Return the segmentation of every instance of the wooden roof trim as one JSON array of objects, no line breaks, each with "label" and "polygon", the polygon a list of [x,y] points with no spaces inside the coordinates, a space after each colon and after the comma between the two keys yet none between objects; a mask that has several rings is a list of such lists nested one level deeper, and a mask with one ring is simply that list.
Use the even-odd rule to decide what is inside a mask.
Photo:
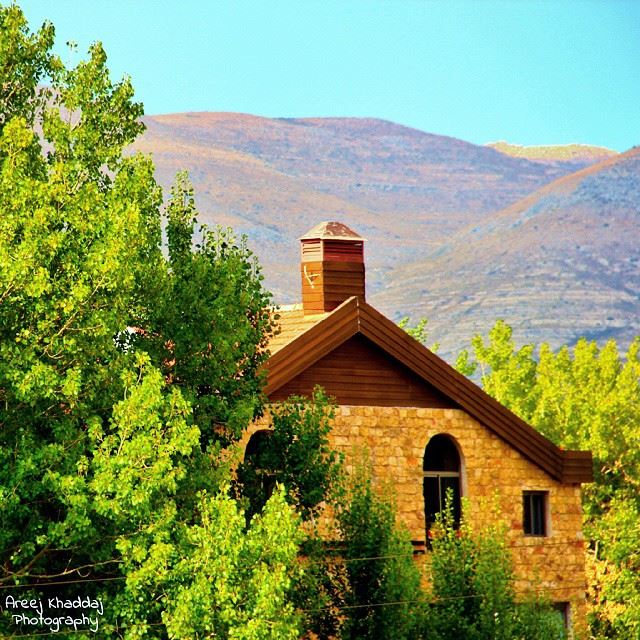
[{"label": "wooden roof trim", "polygon": [[563,451],[528,424],[454,369],[447,363],[415,340],[391,321],[365,302],[359,301],[360,328],[362,333],[411,369],[418,375],[447,395],[482,423],[513,446],[529,459],[559,481],[572,483],[589,482],[593,481],[592,454],[587,451]]},{"label": "wooden roof trim", "polygon": [[[374,328],[376,324],[368,325],[365,320],[367,313],[378,314],[377,323],[384,321],[391,323],[386,329],[393,331],[403,342],[407,350],[403,349],[394,354],[400,360],[406,359],[405,364],[411,368],[419,375],[428,376],[430,382],[436,386],[445,388],[448,394],[462,406],[466,399],[471,402],[482,400],[478,405],[479,410],[491,414],[498,420],[506,418],[510,425],[515,418],[527,432],[527,437],[535,440],[545,450],[554,453],[558,450],[553,444],[477,386],[421,344],[415,344],[412,338],[404,331],[400,334],[396,333],[397,327],[374,309],[367,305],[368,309],[363,304],[361,326],[365,332]],[[387,342],[387,347],[393,348],[392,343]]]},{"label": "wooden roof trim", "polygon": [[[578,484],[584,482],[588,482],[593,480],[593,465],[591,452],[587,451],[565,450],[563,453],[563,482]],[[590,476],[586,478],[586,470],[588,469]]]},{"label": "wooden roof trim", "polygon": [[358,332],[357,303],[357,298],[353,297],[343,303],[313,326],[276,352],[268,361],[267,384],[264,392],[269,395],[311,366],[321,358]]},{"label": "wooden roof trim", "polygon": [[[361,314],[361,332],[375,343],[408,367],[421,377],[451,398],[464,409],[552,476],[560,480],[563,467],[561,451],[535,430],[423,346],[416,342],[402,330],[372,308],[362,305]],[[365,316],[374,314],[378,316],[373,323]],[[389,325],[379,326],[383,321]]]},{"label": "wooden roof trim", "polygon": [[457,371],[368,304],[352,296],[316,324],[275,353],[269,360],[266,393],[271,394],[358,332],[407,367],[422,379],[449,397],[472,416],[512,446],[528,459],[556,479],[568,483],[590,482],[593,478],[591,452],[563,451]]}]

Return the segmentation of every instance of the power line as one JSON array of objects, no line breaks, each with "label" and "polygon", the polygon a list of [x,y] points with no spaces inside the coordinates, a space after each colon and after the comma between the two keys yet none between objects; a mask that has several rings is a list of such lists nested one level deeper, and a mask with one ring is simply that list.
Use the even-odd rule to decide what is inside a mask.
[{"label": "power line", "polygon": [[[8,639],[17,638],[24,638],[48,636],[61,635],[63,634],[68,635],[70,634],[93,633],[90,629],[70,629],[68,630],[41,632],[37,632],[25,634],[12,634]],[[139,626],[152,627],[164,626],[165,623],[160,622],[158,623],[148,623],[134,623],[121,629],[116,627],[115,631],[124,631],[133,627]]]},{"label": "power line", "polygon": [[[376,561],[401,558],[414,558],[418,555],[429,559],[429,554],[418,554],[413,553],[393,554],[389,554],[374,556],[350,558],[346,558],[340,555],[339,551],[334,555],[320,559],[301,558],[305,563],[310,565],[330,563],[333,560],[338,563],[345,563]],[[126,576],[111,577],[62,581],[8,585],[0,585],[0,590],[24,588],[42,588],[50,586],[89,583],[125,580]],[[516,551],[521,548],[550,547],[574,545],[579,542],[584,541],[568,541],[543,542],[539,543],[521,544],[516,543],[503,549],[507,551]]]},{"label": "power line", "polygon": [[[388,559],[408,557],[414,558],[418,555],[428,558],[429,554],[428,552],[424,554],[420,553],[416,554],[415,552],[399,554],[392,554],[366,557],[346,558],[341,556],[337,549],[335,555],[331,557],[337,561],[345,563],[360,561],[374,561]],[[577,543],[582,543],[585,541],[579,541],[568,540],[563,541],[532,543],[522,544],[516,543],[504,546],[503,550],[512,552],[522,548],[550,547],[574,545]],[[330,562],[330,558],[326,558],[317,560],[302,558],[309,564],[321,564],[326,562]]]},{"label": "power line", "polygon": [[[472,594],[461,596],[450,596],[437,598],[401,600],[352,605],[340,605],[306,609],[297,609],[302,613],[311,613],[329,610],[350,610],[372,608],[387,606],[395,606],[409,604],[438,604],[455,601],[483,598],[483,594]],[[77,634],[91,632],[87,629],[77,630],[40,632],[36,632],[27,634],[12,634],[9,638],[23,638],[49,636],[67,634]],[[540,588],[529,593],[544,594],[553,591],[578,588],[583,588],[584,585],[567,585],[560,587]],[[147,626],[151,627],[164,626],[166,623],[135,623],[122,628],[122,630],[137,626]]]},{"label": "power line", "polygon": [[23,588],[42,588],[50,586],[61,585],[77,584],[112,581],[125,580],[127,576],[118,576],[114,577],[109,577],[89,579],[74,580],[50,582],[9,585],[0,585],[0,590]]},{"label": "power line", "polygon": [[[300,611],[309,613],[312,612],[318,612],[328,610],[338,610],[357,609],[399,605],[406,604],[415,604],[419,603],[426,604],[438,604],[453,601],[482,598],[485,597],[481,594],[472,594],[463,596],[451,596],[438,598],[424,599],[417,599],[393,601],[353,605],[342,605],[322,607],[313,609],[301,609]],[[538,590],[531,590],[527,592],[539,595],[543,595],[551,591],[557,591],[569,589],[582,589],[586,585],[567,585],[560,587],[539,588]]]}]

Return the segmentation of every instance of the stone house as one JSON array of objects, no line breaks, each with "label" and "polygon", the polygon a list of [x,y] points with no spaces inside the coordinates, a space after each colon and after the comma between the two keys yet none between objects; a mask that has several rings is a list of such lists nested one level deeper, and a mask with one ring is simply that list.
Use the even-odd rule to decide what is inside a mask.
[{"label": "stone house", "polygon": [[[302,303],[279,310],[280,333],[271,340],[266,393],[271,401],[283,400],[292,395],[310,395],[315,385],[320,385],[339,403],[331,436],[332,446],[349,457],[357,447],[368,449],[374,478],[391,482],[395,488],[399,516],[408,528],[416,553],[425,553],[429,528],[442,506],[446,490],[451,489],[458,513],[462,496],[468,500],[471,526],[480,527],[495,517],[491,504],[498,500],[501,516],[509,525],[509,539],[519,591],[541,590],[569,617],[583,618],[585,589],[584,544],[582,532],[581,483],[592,481],[592,461],[590,452],[562,450],[556,446],[365,302],[364,240],[343,224],[325,221],[301,237]],[[267,426],[263,421],[252,426],[244,441],[249,442]]]}]

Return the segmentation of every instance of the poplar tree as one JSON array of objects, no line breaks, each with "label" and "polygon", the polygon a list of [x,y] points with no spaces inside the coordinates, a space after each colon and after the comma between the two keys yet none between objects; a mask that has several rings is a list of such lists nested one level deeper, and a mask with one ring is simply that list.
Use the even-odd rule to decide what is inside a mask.
[{"label": "poplar tree", "polygon": [[[136,102],[130,80],[111,81],[102,45],[93,44],[87,59],[68,69],[52,51],[55,30],[49,23],[32,33],[18,5],[0,6],[0,585],[21,598],[56,595],[101,597],[105,605],[99,633],[101,638],[293,638],[299,636],[299,621],[289,601],[292,581],[297,578],[298,519],[279,491],[249,526],[228,491],[231,447],[247,424],[262,411],[260,367],[267,356],[265,345],[271,330],[268,294],[262,289],[260,272],[245,243],[227,230],[195,229],[193,195],[184,176],[179,176],[167,209],[168,258],[161,251],[162,198],[149,158],[122,153],[142,130],[142,105]],[[6,611],[0,619],[0,634],[49,631],[41,628],[16,629]],[[192,248],[194,230],[201,240]]]},{"label": "poplar tree", "polygon": [[458,361],[458,369],[468,375],[479,374],[482,386],[490,394],[559,445],[571,449],[591,450],[594,457],[594,484],[583,486],[584,532],[590,541],[587,553],[588,567],[590,620],[593,637],[600,638],[638,639],[640,633],[640,337],[633,340],[625,354],[621,354],[615,341],[611,340],[601,347],[592,341],[580,338],[572,349],[566,346],[554,352],[548,344],[515,346],[511,328],[500,320],[491,330],[487,340],[478,335],[472,339],[472,358],[464,351]]}]

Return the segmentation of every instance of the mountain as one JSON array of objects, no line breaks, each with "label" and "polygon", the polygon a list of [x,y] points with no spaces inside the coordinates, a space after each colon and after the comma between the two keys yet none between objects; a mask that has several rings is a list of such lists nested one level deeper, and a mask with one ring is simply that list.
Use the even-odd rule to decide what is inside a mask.
[{"label": "mountain", "polygon": [[135,148],[153,154],[159,182],[168,189],[178,169],[189,169],[203,222],[229,225],[246,234],[264,269],[266,284],[280,304],[295,301],[300,297],[298,237],[321,220],[339,219],[366,237],[367,298],[389,316],[429,317],[432,339],[441,341],[443,355],[451,357],[477,332],[486,333],[500,316],[514,325],[518,340],[550,341],[554,347],[583,335],[601,340],[615,336],[625,345],[640,329],[640,161],[638,148],[622,155],[590,146],[522,148],[504,143],[494,148],[427,133],[382,120],[346,118],[279,119],[227,113],[189,113],[146,117],[147,130]]},{"label": "mountain", "polygon": [[443,355],[451,357],[474,333],[486,333],[498,317],[514,325],[518,341],[549,341],[553,347],[573,342],[581,335],[600,341],[615,337],[625,348],[633,337],[640,334],[640,146],[557,180],[518,202],[458,232],[439,248],[413,263],[396,268],[388,276],[388,286],[370,300],[383,311],[429,317],[432,338],[441,342]]},{"label": "mountain", "polygon": [[551,163],[572,163],[576,170],[617,155],[617,152],[603,147],[581,144],[534,146],[520,146],[503,141],[499,141],[485,145],[497,150],[506,155],[528,159],[533,161]]},{"label": "mountain", "polygon": [[168,189],[177,170],[188,169],[196,190],[198,205],[203,222],[230,225],[247,235],[265,270],[267,285],[282,303],[299,298],[298,237],[321,220],[336,219],[354,227],[370,241],[367,246],[368,282],[371,292],[383,285],[388,269],[418,259],[441,245],[453,233],[518,200],[542,186],[575,170],[575,162],[535,162],[449,137],[430,134],[382,120],[345,118],[277,119],[230,113],[188,113],[145,117],[147,131],[134,148],[153,154],[159,182]]}]

